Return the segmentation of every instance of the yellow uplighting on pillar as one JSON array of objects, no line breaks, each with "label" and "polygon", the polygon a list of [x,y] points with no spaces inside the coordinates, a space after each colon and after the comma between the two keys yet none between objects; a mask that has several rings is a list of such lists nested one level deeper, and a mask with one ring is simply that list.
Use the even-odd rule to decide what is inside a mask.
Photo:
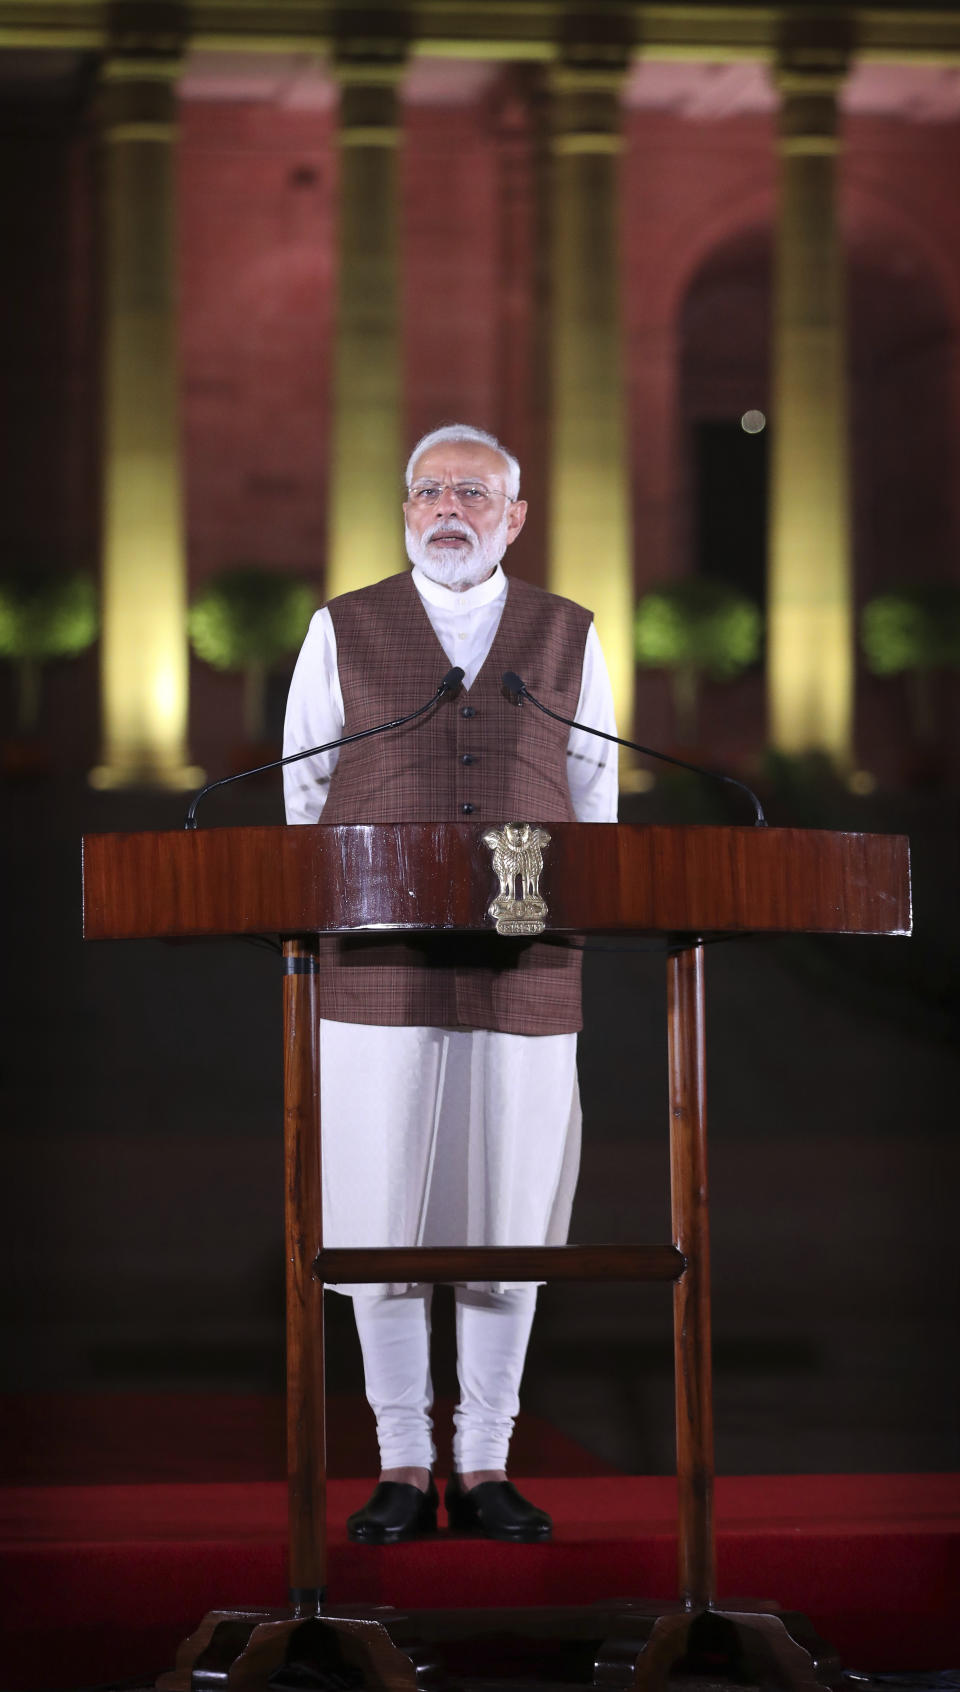
[{"label": "yellow uplighting on pillar", "polygon": [[552,70],[553,128],[551,388],[552,400],[549,585],[553,591],[592,607],[608,663],[621,732],[631,733],[634,692],[633,613],[634,597],[623,349],[621,328],[618,158],[621,148],[620,90],[626,69],[560,64]]},{"label": "yellow uplighting on pillar", "polygon": [[792,755],[813,751],[827,754],[839,770],[850,769],[853,756],[854,694],[854,631],[849,499],[849,456],[842,256],[837,217],[837,99],[843,73],[842,56],[831,64],[781,62],[780,199],[776,262],[773,353],[773,432],[768,617],[769,741],[778,750]]},{"label": "yellow uplighting on pillar", "polygon": [[111,57],[104,65],[102,86],[104,233],[103,601],[101,667],[103,741],[101,763],[90,773],[91,784],[103,788],[142,785],[179,788],[195,785],[204,773],[187,761],[188,685],[187,592],[182,513],[178,378],[175,187],[176,59],[139,55]]},{"label": "yellow uplighting on pillar", "polygon": [[403,452],[399,282],[399,218],[398,195],[399,81],[403,70],[402,59],[385,55],[373,59],[339,58],[336,68],[340,87],[339,277],[335,336],[327,596],[368,585],[404,567],[401,518]]}]

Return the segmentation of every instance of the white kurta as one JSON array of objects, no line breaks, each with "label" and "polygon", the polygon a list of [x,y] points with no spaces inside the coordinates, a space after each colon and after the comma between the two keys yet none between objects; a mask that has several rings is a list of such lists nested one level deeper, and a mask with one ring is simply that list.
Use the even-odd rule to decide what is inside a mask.
[{"label": "white kurta", "polygon": [[[321,1025],[321,1111],[323,1144],[324,1240],[327,1245],[561,1244],[566,1240],[579,1162],[581,1118],[575,1059],[576,1035],[526,1036],[479,1031],[367,1026],[324,1020]],[[314,615],[291,681],[284,735],[284,754],[335,739],[345,730],[334,627],[327,609]],[[414,569],[413,579],[447,660],[464,669],[464,688],[472,686],[489,652],[506,602],[507,581],[500,566],[487,581],[458,595]],[[613,822],[617,813],[617,759],[614,745],[573,729],[568,739],[568,778],[575,814],[580,821]],[[287,822],[316,823],[322,811],[338,756],[334,751],[283,770]],[[611,688],[594,625],[587,636],[577,719],[615,733]],[[363,1290],[401,1291],[398,1285]]]}]

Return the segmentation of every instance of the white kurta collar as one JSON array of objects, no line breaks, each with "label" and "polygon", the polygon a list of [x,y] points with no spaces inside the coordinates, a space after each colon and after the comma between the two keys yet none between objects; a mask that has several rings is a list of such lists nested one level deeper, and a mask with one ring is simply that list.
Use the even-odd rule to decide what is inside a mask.
[{"label": "white kurta collar", "polygon": [[482,608],[492,603],[506,591],[507,579],[499,563],[492,575],[476,586],[459,593],[454,592],[429,578],[418,565],[413,568],[412,577],[418,592],[424,600],[449,614],[465,614]]}]

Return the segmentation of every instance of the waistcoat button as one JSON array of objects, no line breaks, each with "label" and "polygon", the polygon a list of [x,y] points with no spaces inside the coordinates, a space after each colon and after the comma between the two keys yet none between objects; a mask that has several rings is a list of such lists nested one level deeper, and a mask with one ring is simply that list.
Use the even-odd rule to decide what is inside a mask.
[{"label": "waistcoat button", "polygon": [[474,708],[468,705],[461,708],[461,716],[464,718],[472,718],[477,714]]},{"label": "waistcoat button", "polygon": [[476,760],[475,756],[468,753],[463,755],[460,760],[463,765],[472,765]]},{"label": "waistcoat button", "polygon": [[475,806],[471,803],[464,803],[461,807],[462,812],[465,814],[470,814],[475,810]]}]

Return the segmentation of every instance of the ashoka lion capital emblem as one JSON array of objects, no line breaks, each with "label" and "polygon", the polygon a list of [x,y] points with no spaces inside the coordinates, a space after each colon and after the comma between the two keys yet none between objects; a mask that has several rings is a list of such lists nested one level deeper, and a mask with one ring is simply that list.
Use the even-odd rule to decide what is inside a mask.
[{"label": "ashoka lion capital emblem", "polygon": [[[552,838],[543,828],[527,823],[507,823],[501,829],[488,831],[481,837],[493,854],[493,867],[500,884],[498,893],[488,908],[488,915],[495,920],[498,933],[511,936],[537,934],[543,932],[548,908],[538,889],[539,878],[543,869],[543,849]],[[520,898],[515,897],[516,882],[520,881]]]}]

